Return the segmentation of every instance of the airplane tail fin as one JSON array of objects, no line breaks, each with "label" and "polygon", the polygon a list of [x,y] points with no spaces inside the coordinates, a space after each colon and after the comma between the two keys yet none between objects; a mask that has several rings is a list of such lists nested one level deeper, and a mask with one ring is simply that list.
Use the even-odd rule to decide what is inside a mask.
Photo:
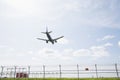
[{"label": "airplane tail fin", "polygon": [[48,31],[48,28],[46,26],[46,32],[40,32],[44,34],[48,33],[52,33],[52,31]]},{"label": "airplane tail fin", "polygon": [[52,31],[48,31],[50,32],[40,32],[44,34],[48,33],[52,33]]},{"label": "airplane tail fin", "polygon": [[48,31],[48,27],[46,27],[46,33],[51,33],[53,31]]}]

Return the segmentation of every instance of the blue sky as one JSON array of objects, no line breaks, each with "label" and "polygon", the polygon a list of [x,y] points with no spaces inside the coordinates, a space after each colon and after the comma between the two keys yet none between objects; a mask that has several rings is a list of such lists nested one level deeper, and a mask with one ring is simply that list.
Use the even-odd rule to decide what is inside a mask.
[{"label": "blue sky", "polygon": [[[119,63],[120,59],[120,36],[119,38],[120,30],[120,10],[120,1],[118,0],[48,0],[0,0],[0,55],[0,61],[1,65],[21,65],[54,64],[96,64],[94,63],[101,64],[108,64]],[[50,44],[52,43],[47,44],[43,41],[40,41],[35,38],[39,37],[41,38],[45,38],[47,37],[43,34],[40,33],[46,30],[46,26],[51,30],[54,32],[50,34],[54,38],[55,38],[62,35],[65,36],[64,38],[59,40],[55,45]]]}]

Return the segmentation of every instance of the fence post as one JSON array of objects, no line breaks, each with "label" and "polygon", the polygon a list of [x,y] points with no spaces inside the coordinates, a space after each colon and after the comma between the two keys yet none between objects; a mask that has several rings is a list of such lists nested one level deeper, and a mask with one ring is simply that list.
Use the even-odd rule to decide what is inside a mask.
[{"label": "fence post", "polygon": [[77,63],[77,67],[78,79],[79,80],[79,65]]},{"label": "fence post", "polygon": [[14,74],[14,78],[16,78],[16,66],[13,68],[15,69]]},{"label": "fence post", "polygon": [[43,78],[45,78],[45,65],[43,65]]},{"label": "fence post", "polygon": [[115,64],[116,74],[117,74],[117,78],[119,78],[119,74],[117,64]]},{"label": "fence post", "polygon": [[60,77],[59,75],[60,79],[62,75],[61,69],[61,65],[59,65],[59,69]]},{"label": "fence post", "polygon": [[28,66],[28,79],[30,75],[30,66]]},{"label": "fence post", "polygon": [[96,63],[95,66],[96,76],[98,79],[98,74],[97,65]]},{"label": "fence post", "polygon": [[1,75],[0,79],[1,79],[3,74],[4,66],[1,66]]}]

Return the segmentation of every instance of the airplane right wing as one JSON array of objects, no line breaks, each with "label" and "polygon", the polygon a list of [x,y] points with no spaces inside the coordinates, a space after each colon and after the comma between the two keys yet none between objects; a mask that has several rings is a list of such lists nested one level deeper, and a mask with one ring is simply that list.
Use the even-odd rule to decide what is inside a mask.
[{"label": "airplane right wing", "polygon": [[55,40],[55,41],[59,39],[65,37],[63,36],[57,38],[53,40]]}]

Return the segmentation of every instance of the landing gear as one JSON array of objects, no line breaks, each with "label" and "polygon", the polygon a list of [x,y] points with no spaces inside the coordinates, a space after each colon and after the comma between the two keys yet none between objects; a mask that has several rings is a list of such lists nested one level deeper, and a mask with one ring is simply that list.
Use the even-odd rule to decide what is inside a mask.
[{"label": "landing gear", "polygon": [[47,39],[46,42],[47,43],[48,43]]}]

